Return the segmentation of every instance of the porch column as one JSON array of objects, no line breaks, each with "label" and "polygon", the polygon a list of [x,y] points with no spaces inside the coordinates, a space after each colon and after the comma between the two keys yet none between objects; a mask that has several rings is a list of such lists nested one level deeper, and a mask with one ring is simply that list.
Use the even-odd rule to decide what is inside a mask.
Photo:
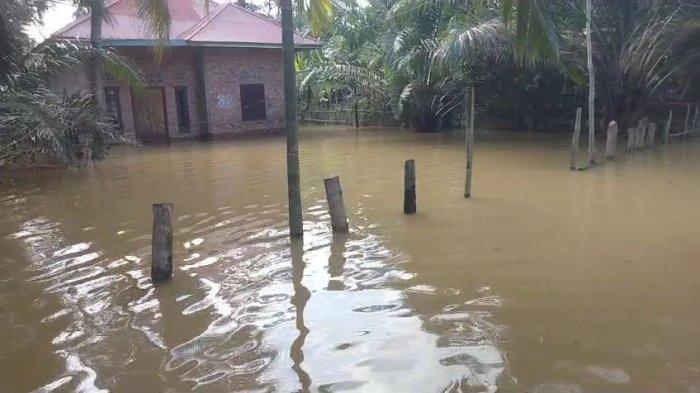
[{"label": "porch column", "polygon": [[196,85],[196,91],[199,125],[199,136],[202,138],[209,138],[210,134],[209,123],[209,115],[207,99],[204,60],[204,48],[195,48],[194,58],[194,62]]}]

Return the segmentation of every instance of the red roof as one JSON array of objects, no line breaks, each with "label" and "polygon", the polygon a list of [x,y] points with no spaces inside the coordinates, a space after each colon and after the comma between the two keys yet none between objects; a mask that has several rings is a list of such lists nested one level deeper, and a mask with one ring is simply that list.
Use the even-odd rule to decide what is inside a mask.
[{"label": "red roof", "polygon": [[[167,0],[171,18],[171,29],[170,34],[171,44],[179,45],[238,46],[281,47],[281,25],[275,20],[231,3],[217,4],[212,2],[213,10],[207,15],[202,0]],[[142,20],[135,16],[132,0],[113,0],[106,5],[110,19],[103,26],[102,37],[106,45],[151,45],[154,37],[148,33]],[[89,40],[90,32],[90,16],[78,17],[78,19],[51,35],[51,39]],[[301,47],[320,47],[319,42],[311,38],[295,33],[295,44]]]}]

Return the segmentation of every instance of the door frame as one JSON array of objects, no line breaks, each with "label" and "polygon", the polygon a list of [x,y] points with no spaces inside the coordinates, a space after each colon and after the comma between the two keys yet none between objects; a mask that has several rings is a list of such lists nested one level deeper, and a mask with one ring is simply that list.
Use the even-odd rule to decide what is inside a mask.
[{"label": "door frame", "polygon": [[[167,114],[167,103],[165,90],[165,86],[146,86],[145,90],[160,90],[161,92],[162,101],[164,126],[165,130],[164,140],[159,139],[159,133],[153,132],[153,129],[148,133],[139,132],[138,120],[136,105],[135,95],[133,87],[131,88],[132,114],[134,121],[134,128],[135,136],[145,142],[157,142],[161,141],[168,142],[170,141],[170,129]],[[148,103],[148,99],[146,96],[146,100]],[[145,94],[148,95],[147,91]]]}]

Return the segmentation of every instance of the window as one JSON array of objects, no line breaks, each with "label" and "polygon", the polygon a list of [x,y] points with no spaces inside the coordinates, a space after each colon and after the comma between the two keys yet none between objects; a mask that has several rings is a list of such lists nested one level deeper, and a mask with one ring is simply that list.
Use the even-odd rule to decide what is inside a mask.
[{"label": "window", "polygon": [[245,121],[266,120],[266,115],[264,85],[262,84],[241,84],[240,87],[241,109],[242,113],[242,120]]},{"label": "window", "polygon": [[123,126],[122,119],[120,103],[119,87],[104,87],[105,101],[107,112],[111,116],[114,123],[118,128],[119,130],[123,130]]},{"label": "window", "polygon": [[190,132],[190,122],[187,89],[186,87],[175,87],[175,99],[178,122],[178,128],[179,132],[184,133]]}]

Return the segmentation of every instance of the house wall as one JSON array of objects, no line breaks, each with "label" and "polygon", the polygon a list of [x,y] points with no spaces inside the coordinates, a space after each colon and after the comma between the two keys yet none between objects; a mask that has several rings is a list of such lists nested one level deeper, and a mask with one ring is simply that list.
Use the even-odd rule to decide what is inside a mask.
[{"label": "house wall", "polygon": [[[133,60],[142,70],[148,87],[164,87],[167,126],[170,139],[199,137],[201,131],[196,72],[196,57],[201,49],[206,93],[206,104],[209,120],[209,133],[215,137],[223,137],[284,129],[284,108],[282,55],[280,50],[235,48],[179,48],[170,48],[159,63],[154,61],[153,51],[143,48],[128,48],[119,50],[124,56]],[[266,120],[242,122],[240,87],[241,83],[263,83],[265,91]],[[145,108],[135,108],[133,94],[138,94],[127,84],[106,73],[103,86],[118,87],[124,134],[136,136],[136,125],[134,109],[138,111]],[[65,91],[69,94],[88,91],[89,84],[86,70],[67,70],[50,81],[51,88],[58,93]],[[191,129],[189,133],[179,133],[174,89],[179,86],[187,86],[189,113]]]},{"label": "house wall", "polygon": [[[270,131],[284,129],[284,102],[283,89],[284,83],[281,50],[259,49],[204,48],[204,66],[210,129],[210,133],[214,136],[230,134],[243,134],[265,130]],[[266,119],[258,121],[242,121],[240,90],[240,85],[249,83],[264,83],[265,95]]]}]

